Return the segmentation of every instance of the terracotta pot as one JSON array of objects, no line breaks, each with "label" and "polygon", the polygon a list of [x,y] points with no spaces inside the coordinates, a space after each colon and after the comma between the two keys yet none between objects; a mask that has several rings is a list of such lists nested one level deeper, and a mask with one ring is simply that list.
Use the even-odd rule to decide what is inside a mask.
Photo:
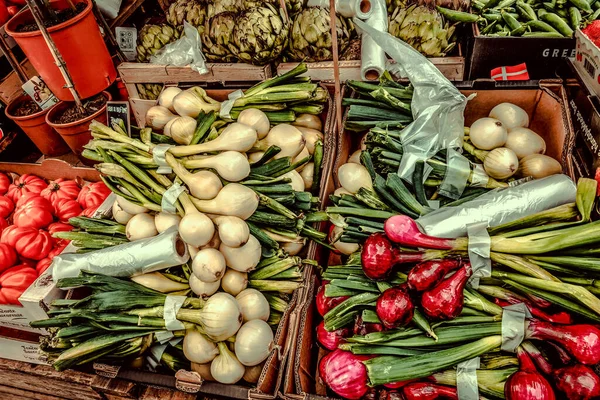
[{"label": "terracotta pot", "polygon": [[[81,156],[83,150],[83,146],[87,144],[92,138],[89,126],[93,119],[104,124],[107,124],[106,104],[99,110],[95,113],[81,120],[65,124],[60,124],[52,122],[58,114],[62,113],[67,108],[74,104],[71,102],[60,102],[50,109],[46,116],[46,122],[57,131],[75,154],[79,157],[82,162],[89,165],[93,164],[93,162]],[[110,101],[112,97],[107,91],[101,93]]]},{"label": "terracotta pot", "polygon": [[[99,93],[107,88],[115,80],[117,73],[112,60],[92,11],[92,2],[88,0],[75,0],[75,4],[82,2],[86,4],[86,8],[79,14],[69,20],[49,28],[48,31],[65,62],[76,89],[82,98],[87,98]],[[45,41],[39,30],[28,32],[17,32],[19,25],[28,24],[34,21],[30,9],[14,16],[6,25],[6,31],[9,36],[13,37],[44,81],[58,99],[68,101],[73,101],[72,93],[65,87],[65,81],[53,58]],[[69,2],[65,0],[57,0],[52,2],[53,7],[59,10],[69,7]]]},{"label": "terracotta pot", "polygon": [[6,107],[5,112],[6,116],[15,122],[32,141],[41,152],[47,156],[57,156],[65,154],[69,152],[69,148],[65,142],[61,137],[51,126],[46,123],[46,116],[49,112],[49,108],[27,116],[15,116],[15,111],[21,103],[32,99],[28,96],[24,95],[16,98]]}]

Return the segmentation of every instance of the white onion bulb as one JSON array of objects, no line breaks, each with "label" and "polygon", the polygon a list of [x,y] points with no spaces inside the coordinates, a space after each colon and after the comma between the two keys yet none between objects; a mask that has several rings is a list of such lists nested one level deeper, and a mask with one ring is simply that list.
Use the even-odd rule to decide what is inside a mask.
[{"label": "white onion bulb", "polygon": [[491,150],[502,146],[506,143],[507,137],[507,130],[500,120],[492,118],[481,118],[473,123],[470,128],[470,139],[474,146],[483,150]]},{"label": "white onion bulb", "polygon": [[491,111],[489,115],[491,117],[499,120],[505,125],[506,129],[510,129],[518,127],[529,127],[529,117],[527,113],[522,108],[511,103],[501,103],[494,107]]},{"label": "white onion bulb", "polygon": [[511,150],[504,147],[503,147],[492,150],[486,157],[484,163],[484,169],[489,176],[493,178],[503,180],[508,178],[515,174],[519,167],[519,161],[515,153]]}]

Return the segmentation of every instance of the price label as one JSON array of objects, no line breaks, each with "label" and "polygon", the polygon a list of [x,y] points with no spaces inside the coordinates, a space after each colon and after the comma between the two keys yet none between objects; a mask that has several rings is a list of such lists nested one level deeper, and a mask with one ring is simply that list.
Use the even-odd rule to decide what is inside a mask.
[{"label": "price label", "polygon": [[131,136],[130,125],[130,118],[129,103],[126,101],[108,101],[107,104],[107,117],[108,125],[111,127],[116,124],[116,125],[120,126],[123,131],[127,133],[128,136]]},{"label": "price label", "polygon": [[42,109],[46,109],[54,105],[59,102],[59,101],[50,90],[40,77],[34,76],[28,81],[23,84],[22,88]]}]

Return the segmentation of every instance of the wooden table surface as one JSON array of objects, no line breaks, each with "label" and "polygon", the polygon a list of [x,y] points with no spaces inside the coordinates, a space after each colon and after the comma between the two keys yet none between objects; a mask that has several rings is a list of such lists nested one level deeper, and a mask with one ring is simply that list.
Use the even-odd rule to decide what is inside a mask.
[{"label": "wooden table surface", "polygon": [[193,394],[189,394],[166,388],[152,387],[120,379],[111,379],[92,374],[71,370],[58,372],[49,366],[32,364],[0,358],[0,399],[39,400],[120,400],[130,399],[149,400],[193,400],[200,398]]}]

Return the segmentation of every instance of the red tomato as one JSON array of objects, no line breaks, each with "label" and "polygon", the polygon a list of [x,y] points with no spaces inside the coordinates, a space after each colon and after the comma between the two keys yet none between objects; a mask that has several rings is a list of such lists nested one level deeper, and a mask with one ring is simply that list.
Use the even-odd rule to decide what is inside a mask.
[{"label": "red tomato", "polygon": [[34,269],[38,262],[37,260],[33,260],[23,257],[19,257],[19,261],[17,262],[21,265],[25,265],[28,266]]},{"label": "red tomato", "polygon": [[34,260],[40,260],[48,256],[53,246],[53,241],[48,232],[32,228],[19,228],[19,230],[13,235],[16,239],[15,249],[20,256]]},{"label": "red tomato", "polygon": [[69,243],[67,242],[65,243],[60,243],[56,245],[48,255],[48,258],[52,259],[56,256],[61,254],[62,252],[66,247]]},{"label": "red tomato", "polygon": [[75,180],[68,180],[62,178],[54,181],[50,181],[49,185],[39,194],[48,200],[53,204],[54,204],[56,200],[63,198],[71,199],[75,200],[78,196],[81,189],[78,184]]},{"label": "red tomato", "polygon": [[20,197],[26,193],[32,192],[39,194],[47,186],[44,180],[37,176],[30,174],[25,174],[18,178],[11,184],[9,186],[7,194],[9,198],[15,202],[17,202]]},{"label": "red tomato", "polygon": [[33,204],[53,210],[52,203],[38,194],[30,192],[22,196],[16,203],[16,208],[17,210],[27,205]]},{"label": "red tomato", "polygon": [[0,237],[0,243],[6,243],[13,247],[15,246],[17,239],[17,234],[21,228],[20,228],[15,225],[11,225],[4,229]]},{"label": "red tomato", "polygon": [[14,249],[14,248],[7,244],[0,243],[0,273],[15,265],[17,261],[17,254]]},{"label": "red tomato", "polygon": [[6,196],[0,196],[0,218],[5,218],[9,216],[14,210],[15,209],[15,205],[13,201],[9,198]]},{"label": "red tomato", "polygon": [[7,6],[4,0],[0,0],[0,24],[3,25],[9,20],[11,16],[7,8]]},{"label": "red tomato", "polygon": [[0,218],[0,234],[7,228],[9,227],[9,224],[7,220],[2,218]]},{"label": "red tomato", "polygon": [[109,188],[102,182],[95,182],[83,187],[78,195],[77,200],[81,205],[84,209],[92,207],[99,207],[102,203],[111,192]]},{"label": "red tomato", "polygon": [[0,173],[0,194],[5,195],[8,191],[11,182],[9,177],[8,175],[4,173]]},{"label": "red tomato", "polygon": [[68,222],[69,218],[76,217],[80,215],[83,211],[80,205],[76,200],[67,198],[60,198],[55,201],[54,206],[54,213],[58,219],[62,222]]},{"label": "red tomato", "polygon": [[19,298],[24,291],[37,279],[38,275],[36,270],[26,265],[17,265],[3,272],[0,276],[0,304],[7,304],[20,305]]},{"label": "red tomato", "polygon": [[97,206],[93,206],[93,207],[86,208],[81,214],[81,215],[92,219],[95,213],[98,208]]},{"label": "red tomato", "polygon": [[[25,227],[40,229],[46,227],[53,222],[54,218],[52,213],[52,209],[46,206],[40,205],[33,201],[16,210],[13,216],[13,224],[19,227],[27,228]],[[46,201],[48,201],[40,197],[38,198]]]},{"label": "red tomato", "polygon": [[50,224],[47,229],[50,234],[50,235],[54,235],[54,233],[59,232],[71,231],[75,228],[71,225],[66,223],[60,222],[56,222],[51,224]]},{"label": "red tomato", "polygon": [[11,17],[15,15],[19,12],[20,8],[21,7],[15,6],[14,5],[12,6],[7,7],[8,12]]},{"label": "red tomato", "polygon": [[51,265],[52,263],[52,259],[48,257],[46,257],[37,263],[35,268],[38,274],[39,275],[43,274]]}]

